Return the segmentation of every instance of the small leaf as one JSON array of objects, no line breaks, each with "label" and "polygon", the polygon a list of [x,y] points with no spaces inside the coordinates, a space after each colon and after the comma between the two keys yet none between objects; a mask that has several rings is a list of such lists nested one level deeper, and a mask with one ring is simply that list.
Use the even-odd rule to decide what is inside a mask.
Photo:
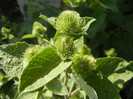
[{"label": "small leaf", "polygon": [[20,43],[19,41],[18,43],[12,44],[7,44],[0,46],[0,62],[3,66],[4,71],[10,76],[13,77],[19,77],[21,72],[23,68],[23,64],[22,62],[23,58],[22,60],[22,55],[26,48],[30,47],[29,46],[27,43],[23,42]]},{"label": "small leaf", "polygon": [[28,34],[24,35],[21,39],[24,39],[35,38],[36,36],[32,34]]},{"label": "small leaf", "polygon": [[10,76],[4,74],[0,72],[0,88],[5,84],[12,79],[12,77],[8,77]]},{"label": "small leaf", "polygon": [[21,75],[20,80],[19,91],[21,92],[27,87],[32,84],[37,80],[45,76],[46,75],[61,62],[61,58],[60,57],[57,53],[55,49],[56,48],[50,47],[48,47],[46,48],[34,56],[33,57],[26,67],[26,69],[25,67]]},{"label": "small leaf", "polygon": [[55,79],[54,79],[46,85],[48,89],[54,93],[54,94],[61,95],[67,95],[68,93],[67,87],[62,84],[61,83],[56,77]]},{"label": "small leaf", "polygon": [[77,52],[81,52],[82,47],[84,43],[84,37],[82,36],[78,39],[74,40],[75,47],[77,51]]},{"label": "small leaf", "polygon": [[2,35],[6,35],[5,36],[12,31],[10,30],[12,29],[5,28],[7,27],[2,27],[1,30]]},{"label": "small leaf", "polygon": [[79,20],[82,31],[82,32],[86,32],[92,22],[96,21],[97,20],[91,17],[83,17]]},{"label": "small leaf", "polygon": [[39,92],[37,91],[35,92],[33,92],[25,93],[19,96],[17,99],[38,99],[39,95]]},{"label": "small leaf", "polygon": [[82,47],[81,52],[79,52],[83,55],[91,55],[91,50],[88,46],[84,44]]},{"label": "small leaf", "polygon": [[42,24],[38,22],[34,22],[33,27],[32,34],[36,36],[40,35],[44,37],[45,38],[47,38],[46,32],[47,30],[47,28],[42,25]]},{"label": "small leaf", "polygon": [[39,17],[43,19],[53,26],[55,29],[56,23],[57,18],[56,17],[52,17],[48,18],[44,15],[40,15]]},{"label": "small leaf", "polygon": [[97,58],[97,70],[102,72],[106,77],[112,74],[116,69],[120,62],[124,61],[124,59],[116,57],[106,57],[104,58]]},{"label": "small leaf", "polygon": [[43,77],[39,79],[31,85],[24,90],[23,92],[27,92],[35,90],[43,86],[48,83],[60,74],[70,66],[72,62],[64,62],[62,61],[58,66],[51,70],[48,74]]},{"label": "small leaf", "polygon": [[77,83],[82,90],[84,90],[87,95],[88,95],[89,99],[98,99],[98,97],[96,91],[84,81],[82,77],[77,77],[79,76],[73,75],[71,73],[71,78]]},{"label": "small leaf", "polygon": [[82,3],[86,2],[86,0],[63,0],[63,2],[71,7],[77,7]]}]

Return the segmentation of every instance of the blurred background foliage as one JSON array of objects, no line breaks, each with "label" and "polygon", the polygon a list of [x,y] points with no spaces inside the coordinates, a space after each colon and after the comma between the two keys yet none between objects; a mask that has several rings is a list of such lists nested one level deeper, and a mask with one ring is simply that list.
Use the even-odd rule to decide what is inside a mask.
[{"label": "blurred background foliage", "polygon": [[[94,23],[93,22],[87,32],[88,34],[85,38],[85,43],[91,48],[92,52],[92,53],[96,58],[99,57],[112,57],[114,56],[121,57],[129,61],[133,60],[133,0],[12,0],[14,1],[8,0],[1,0],[0,7],[0,45],[4,44],[13,43],[19,41],[25,41],[32,44],[36,44],[38,39],[34,36],[24,36],[32,33],[33,22],[37,21],[41,23],[47,27],[47,31],[48,39],[49,39],[54,36],[55,32],[55,29],[50,25],[46,22],[39,18],[40,13],[41,14],[45,15],[48,17],[56,16],[65,10],[74,10],[78,12],[82,17],[86,16],[93,17],[97,20]],[[129,90],[125,89],[127,88],[130,89],[127,87],[121,91],[121,94],[126,94],[122,97],[125,97],[129,95],[127,94],[133,92],[133,88]],[[132,78],[125,86],[133,86],[131,82],[133,82]],[[130,97],[133,97],[133,95],[130,94]],[[128,98],[124,98],[122,99],[126,99]]]}]

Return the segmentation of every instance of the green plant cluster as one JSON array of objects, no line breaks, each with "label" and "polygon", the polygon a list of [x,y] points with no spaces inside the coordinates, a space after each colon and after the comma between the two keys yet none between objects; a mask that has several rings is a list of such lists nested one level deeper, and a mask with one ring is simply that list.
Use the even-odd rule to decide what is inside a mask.
[{"label": "green plant cluster", "polygon": [[[26,22],[14,23],[10,23],[6,17],[2,15],[0,23],[5,23],[1,25],[0,43],[0,99],[69,99],[132,99],[132,83],[133,67],[132,55],[133,51],[132,40],[133,35],[132,34],[132,8],[131,4],[133,4],[131,0],[127,1],[107,0],[62,0],[62,5],[58,8],[53,9],[53,7],[44,4],[44,9],[37,8],[34,13],[35,5],[29,5],[28,13],[33,10],[31,20],[26,20]],[[29,2],[38,2],[42,4],[44,0],[29,0]],[[42,13],[38,19],[39,13],[37,12],[43,12],[44,16]],[[124,92],[124,96],[122,95]]]}]

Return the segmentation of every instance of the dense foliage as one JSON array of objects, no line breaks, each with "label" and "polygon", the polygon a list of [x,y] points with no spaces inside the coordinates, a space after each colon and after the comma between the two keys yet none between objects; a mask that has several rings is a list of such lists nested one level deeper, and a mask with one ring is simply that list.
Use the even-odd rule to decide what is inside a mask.
[{"label": "dense foliage", "polygon": [[[0,28],[1,26],[0,43],[0,98],[3,99],[71,99],[132,99],[133,97],[132,93],[133,87],[132,81],[133,73],[133,60],[132,56],[133,52],[133,31],[132,27],[133,19],[132,20],[133,14],[132,12],[133,8],[133,4],[132,0],[127,1],[117,0],[65,0],[61,1],[59,7],[47,5],[45,0],[29,0],[29,4],[26,12],[24,15],[25,21],[15,22],[17,21],[12,22],[8,20],[8,16],[1,15]],[[32,5],[33,2],[41,4],[40,5],[44,7],[42,8],[36,5]],[[42,13],[40,16],[40,12]],[[1,8],[0,11],[1,14]]]}]

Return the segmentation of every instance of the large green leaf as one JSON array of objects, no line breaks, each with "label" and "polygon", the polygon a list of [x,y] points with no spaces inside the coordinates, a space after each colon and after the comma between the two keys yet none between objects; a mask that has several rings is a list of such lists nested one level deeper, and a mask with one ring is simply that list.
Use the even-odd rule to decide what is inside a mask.
[{"label": "large green leaf", "polygon": [[4,70],[9,76],[14,77],[19,77],[21,72],[23,68],[22,57],[23,53],[28,46],[29,48],[29,45],[27,43],[23,42],[17,42],[19,43],[11,44],[7,44],[0,46],[0,62],[2,65]]},{"label": "large green leaf", "polygon": [[120,99],[120,96],[115,87],[105,76],[101,76],[103,75],[99,72],[95,72],[97,71],[93,72],[93,73],[89,75],[85,78],[84,79],[87,83],[89,85],[93,88],[94,88],[94,89],[96,92],[98,96],[98,99]]},{"label": "large green leaf", "polygon": [[35,92],[33,92],[25,93],[19,96],[17,99],[38,99],[39,95],[39,92],[37,91]]},{"label": "large green leaf", "polygon": [[60,74],[70,66],[72,62],[61,62],[58,66],[54,68],[48,73],[43,77],[39,79],[31,85],[24,90],[23,92],[27,92],[35,90],[42,87],[43,86],[48,83]]},{"label": "large green leaf", "polygon": [[103,58],[97,58],[97,70],[102,72],[104,76],[105,75],[106,77],[112,74],[116,69],[120,62],[124,61],[124,59],[116,57],[107,57]]},{"label": "large green leaf", "polygon": [[71,75],[71,78],[78,84],[81,89],[85,91],[85,92],[89,97],[89,99],[98,99],[97,93],[96,92],[91,86],[87,85],[85,81],[84,81],[82,77],[78,77],[75,75]]},{"label": "large green leaf", "polygon": [[46,48],[34,56],[23,71],[21,75],[20,80],[19,90],[20,92],[24,90],[27,87],[32,84],[37,80],[45,76],[46,75],[61,62],[61,58],[60,57],[57,53],[55,49],[56,48],[50,47],[48,47]]},{"label": "large green leaf", "polygon": [[67,95],[68,93],[67,87],[62,84],[61,83],[56,77],[55,79],[54,79],[51,81],[46,85],[48,89],[54,93],[54,94],[61,95]]},{"label": "large green leaf", "polygon": [[127,66],[127,62],[123,62],[119,65],[117,69],[113,74],[108,77],[108,78],[116,87],[119,92],[121,88],[122,89],[125,82],[129,80],[133,77],[133,61],[131,61]]}]

